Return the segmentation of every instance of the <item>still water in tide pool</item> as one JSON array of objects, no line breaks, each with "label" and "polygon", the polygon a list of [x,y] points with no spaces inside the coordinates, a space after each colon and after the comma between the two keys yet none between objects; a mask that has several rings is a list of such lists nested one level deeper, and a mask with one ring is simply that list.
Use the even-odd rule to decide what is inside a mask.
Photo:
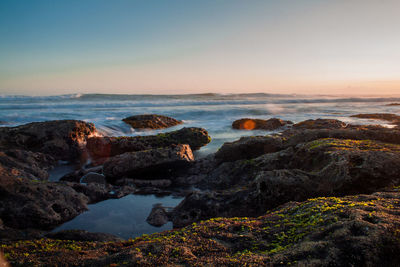
[{"label": "still water in tide pool", "polygon": [[154,204],[160,203],[165,207],[175,207],[183,199],[171,196],[157,197],[153,195],[129,195],[119,199],[111,199],[94,204],[89,205],[89,210],[76,217],[70,221],[53,230],[54,231],[74,229],[86,230],[90,232],[96,232],[109,233],[125,239],[134,238],[143,235],[172,229],[172,223],[170,222],[160,227],[154,227],[147,223],[146,219],[150,213]]}]

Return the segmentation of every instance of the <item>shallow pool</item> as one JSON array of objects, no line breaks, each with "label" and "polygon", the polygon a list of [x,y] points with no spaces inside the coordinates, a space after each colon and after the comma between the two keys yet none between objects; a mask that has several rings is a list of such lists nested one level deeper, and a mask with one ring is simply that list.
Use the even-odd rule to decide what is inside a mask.
[{"label": "shallow pool", "polygon": [[161,197],[157,197],[153,195],[129,195],[119,199],[112,199],[89,205],[89,210],[80,215],[68,222],[67,222],[52,231],[56,231],[73,229],[86,230],[92,232],[96,232],[109,233],[125,239],[134,238],[146,234],[172,229],[172,223],[170,222],[160,227],[155,227],[148,224],[146,220],[154,204],[160,203],[165,207],[174,207],[179,204],[183,198],[170,196]]}]

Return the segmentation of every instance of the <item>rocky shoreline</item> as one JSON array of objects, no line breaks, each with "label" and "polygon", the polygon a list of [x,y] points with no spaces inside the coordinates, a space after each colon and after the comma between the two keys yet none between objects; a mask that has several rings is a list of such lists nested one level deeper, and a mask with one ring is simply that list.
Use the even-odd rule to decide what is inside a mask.
[{"label": "rocky shoreline", "polygon": [[[211,139],[206,130],[199,128],[186,128],[152,136],[122,137],[100,136],[93,124],[80,121],[52,121],[0,128],[0,238],[5,257],[15,266],[36,265],[122,266],[127,265],[207,265],[211,264],[234,265],[244,264],[263,265],[376,265],[395,266],[399,264],[400,194],[400,130],[395,115],[357,114],[358,118],[391,118],[395,126],[390,128],[374,125],[349,125],[337,120],[315,119],[294,124],[276,119],[268,120],[269,125],[256,128],[281,127],[281,132],[272,135],[245,137],[233,142],[226,143],[215,153],[197,160],[192,152],[210,143]],[[176,229],[125,241],[106,234],[71,231],[50,234],[49,231],[87,210],[87,204],[138,193],[145,194],[174,194],[186,197],[176,208],[169,209],[157,205],[148,217],[148,222],[159,226],[171,220]],[[60,160],[81,164],[81,168],[61,178],[59,182],[48,182],[48,172]],[[238,125],[246,124],[249,119],[243,119]],[[266,121],[255,121],[259,126]],[[239,125],[238,129],[251,129]]]}]

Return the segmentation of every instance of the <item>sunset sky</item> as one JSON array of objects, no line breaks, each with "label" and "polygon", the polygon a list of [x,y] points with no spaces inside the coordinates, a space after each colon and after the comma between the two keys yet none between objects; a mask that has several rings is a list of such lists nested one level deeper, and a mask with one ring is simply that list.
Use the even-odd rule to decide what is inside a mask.
[{"label": "sunset sky", "polygon": [[213,0],[185,1],[71,0],[67,1],[21,0],[1,0],[0,5],[0,94],[48,95],[74,93],[132,93],[170,94],[215,92],[220,93],[242,93],[251,92],[315,94],[400,94],[400,0],[285,0],[255,1]]}]

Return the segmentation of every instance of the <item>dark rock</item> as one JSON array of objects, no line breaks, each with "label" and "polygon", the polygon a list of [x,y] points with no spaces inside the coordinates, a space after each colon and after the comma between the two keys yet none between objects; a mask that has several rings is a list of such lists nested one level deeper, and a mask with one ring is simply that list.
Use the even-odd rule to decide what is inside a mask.
[{"label": "dark rock", "polygon": [[30,179],[35,180],[47,180],[49,176],[48,171],[50,169],[54,166],[56,162],[53,157],[37,152],[33,152],[16,149],[10,149],[12,150],[0,151],[0,166],[8,170],[7,172],[15,177],[21,177]]},{"label": "dark rock", "polygon": [[163,208],[160,204],[156,204],[152,209],[151,213],[150,214],[146,220],[150,225],[154,226],[159,227],[167,223],[169,219],[168,216],[168,214],[164,207]]},{"label": "dark rock", "polygon": [[103,166],[101,165],[99,166],[97,166],[85,169],[80,169],[76,171],[69,173],[60,178],[60,181],[76,182],[79,183],[82,177],[91,172],[101,174],[103,169]]},{"label": "dark rock", "polygon": [[128,117],[122,120],[123,121],[128,124],[133,128],[138,129],[161,129],[170,127],[182,124],[182,121],[177,120],[173,118],[161,115],[151,114],[146,114],[142,115],[137,115]]},{"label": "dark rock", "polygon": [[66,120],[60,120],[56,121],[36,122],[14,127],[0,127],[0,148],[7,149],[15,148],[48,154],[56,159],[72,161],[80,161],[83,155],[86,141],[87,138],[96,134],[95,126],[91,123],[87,123],[82,121]]},{"label": "dark rock", "polygon": [[298,144],[324,138],[348,139],[357,140],[375,140],[384,142],[389,143],[400,144],[400,130],[397,128],[387,128],[380,126],[372,125],[359,126],[361,125],[348,125],[343,129],[313,129],[297,130],[293,129],[285,131],[282,133],[281,137],[285,138],[284,147],[296,146]]},{"label": "dark rock", "polygon": [[310,119],[305,121],[300,122],[293,125],[293,128],[298,129],[342,129],[346,127],[346,123],[343,122],[335,119],[318,119],[314,120]]},{"label": "dark rock", "polygon": [[[176,228],[196,221],[214,217],[257,216],[269,209],[274,208],[288,201],[302,201],[308,198],[320,196],[342,196],[348,194],[371,193],[391,186],[400,184],[400,146],[369,140],[321,139],[298,145],[294,148],[261,156],[253,160],[247,160],[237,161],[233,164],[225,163],[218,168],[208,174],[203,183],[221,190],[217,192],[196,192],[186,197],[174,210],[171,218]],[[287,160],[282,162],[282,158]]]},{"label": "dark rock", "polygon": [[103,171],[109,182],[115,181],[118,178],[127,177],[131,178],[150,179],[158,179],[154,176],[168,176],[171,170],[186,166],[191,162],[195,160],[189,145],[183,145],[178,145],[165,148],[152,149],[143,151],[133,152],[128,152],[109,159],[103,166]]},{"label": "dark rock", "polygon": [[394,123],[395,124],[400,124],[400,116],[394,114],[386,113],[376,113],[372,114],[358,114],[350,116],[351,117],[361,118],[364,119],[368,119],[383,120]]},{"label": "dark rock", "polygon": [[286,265],[309,266],[400,266],[400,245],[398,237],[398,231],[400,223],[399,192],[381,192],[370,195],[360,195],[337,198],[321,198],[311,199],[304,202],[290,202],[257,218],[241,217],[228,218],[218,217],[179,229],[141,237],[133,241],[100,243],[86,242],[79,243],[80,250],[67,250],[59,254],[60,247],[71,245],[70,241],[58,241],[51,239],[44,239],[39,242],[46,246],[46,250],[32,250],[32,243],[37,241],[7,243],[2,249],[10,255],[9,259],[15,266],[24,266],[30,264],[36,266],[49,266],[62,264],[68,266],[109,266],[121,262],[129,266],[176,266],[180,265],[199,266],[282,266]]},{"label": "dark rock", "polygon": [[221,162],[234,161],[242,159],[249,159],[257,157],[264,154],[278,151],[283,149],[282,139],[280,137],[266,136],[252,136],[250,137],[242,137],[237,141],[224,143],[222,147],[215,153],[215,158],[217,162]]},{"label": "dark rock", "polygon": [[48,238],[60,240],[86,241],[94,241],[109,242],[122,241],[123,239],[118,237],[111,234],[103,233],[95,233],[89,232],[85,230],[63,230],[58,232],[50,233],[46,234],[47,239]]},{"label": "dark rock", "polygon": [[[236,187],[241,186],[247,187],[254,179],[257,174],[262,171],[269,171],[277,169],[283,169],[288,168],[294,155],[294,149],[290,147],[284,150],[272,153],[268,153],[253,159],[247,160],[240,160],[233,162],[225,162],[211,169],[205,174],[201,173],[197,175],[198,179],[195,185],[198,188],[205,190],[225,190],[229,189],[236,190]],[[188,176],[187,179],[195,179],[191,176]]]},{"label": "dark rock", "polygon": [[104,184],[106,183],[106,179],[104,175],[94,172],[89,172],[82,177],[80,181],[82,183],[95,183]]},{"label": "dark rock", "polygon": [[290,121],[286,121],[276,118],[272,118],[267,120],[257,119],[244,118],[234,121],[232,124],[232,128],[234,129],[251,130],[255,130],[259,129],[264,130],[274,130],[284,126],[288,124],[292,124],[294,123]]},{"label": "dark rock", "polygon": [[391,104],[387,104],[386,106],[400,106],[400,103],[389,103]]},{"label": "dark rock", "polygon": [[95,158],[107,158],[128,152],[132,152],[157,148],[166,147],[178,144],[189,144],[192,150],[196,150],[212,141],[207,131],[201,128],[184,128],[176,131],[150,136],[122,137],[100,137],[88,138],[87,147],[91,155]]},{"label": "dark rock", "polygon": [[35,181],[29,180],[25,178],[16,178],[8,173],[7,170],[0,168],[0,217],[6,226],[23,229],[26,228],[50,229],[58,225],[75,217],[87,209],[88,198],[84,195],[77,192],[69,186],[61,184],[55,183]]},{"label": "dark rock", "polygon": [[169,187],[172,183],[173,182],[169,179],[148,180],[137,179],[133,179],[133,184],[138,187],[149,187],[164,188]]},{"label": "dark rock", "polygon": [[115,199],[137,192],[136,188],[129,186],[114,186],[109,184],[89,183],[90,184],[71,183],[67,182],[66,184],[73,188],[77,192],[84,194],[88,199],[88,204],[96,203],[104,200],[111,199]]}]

